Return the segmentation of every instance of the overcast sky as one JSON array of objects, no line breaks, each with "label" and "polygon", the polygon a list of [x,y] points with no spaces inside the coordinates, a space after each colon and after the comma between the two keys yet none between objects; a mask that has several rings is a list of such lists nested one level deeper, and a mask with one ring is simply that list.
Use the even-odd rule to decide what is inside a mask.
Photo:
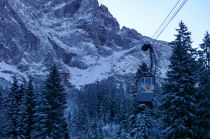
[{"label": "overcast sky", "polygon": [[[173,7],[179,0],[99,0],[99,3],[102,3],[107,6],[112,14],[118,21],[121,27],[124,26],[135,29],[140,33],[145,36],[153,37],[152,36]],[[178,28],[178,24],[181,20],[187,25],[188,29],[192,32],[192,36],[193,46],[196,47],[201,43],[205,32],[208,31],[210,32],[210,0],[188,0],[188,1],[172,21],[166,29],[161,35],[158,39],[160,40],[171,41],[175,39],[174,34],[176,34],[175,28]]]}]

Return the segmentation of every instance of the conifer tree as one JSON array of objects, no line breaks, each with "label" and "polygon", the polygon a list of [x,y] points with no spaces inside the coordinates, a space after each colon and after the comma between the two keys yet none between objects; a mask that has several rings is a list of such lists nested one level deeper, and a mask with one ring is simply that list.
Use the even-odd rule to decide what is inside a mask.
[{"label": "conifer tree", "polygon": [[146,139],[151,138],[152,131],[153,127],[152,112],[150,108],[146,105],[145,104],[141,104],[139,109],[141,112],[137,115],[136,120],[136,128],[133,129],[135,134],[134,133],[134,138],[137,139],[137,138],[140,139]]},{"label": "conifer tree", "polygon": [[138,129],[137,121],[138,115],[140,112],[140,105],[137,99],[137,95],[135,92],[132,97],[132,110],[131,114],[129,118],[129,122],[130,136],[133,137],[134,137],[137,132],[136,131],[137,127]]},{"label": "conifer tree", "polygon": [[74,132],[75,131],[79,139],[80,138],[88,138],[88,133],[89,125],[88,114],[86,105],[83,103],[79,105],[78,110],[74,115],[74,120],[75,128]]},{"label": "conifer tree", "polygon": [[64,91],[61,81],[60,75],[58,70],[56,66],[54,64],[51,68],[50,74],[49,75],[46,81],[46,83],[43,94],[43,101],[41,110],[42,112],[41,116],[44,118],[40,118],[41,122],[39,126],[43,129],[42,130],[40,134],[39,132],[40,139],[41,138],[49,137],[57,139],[58,138],[68,138],[68,130],[65,118],[64,117],[64,110],[66,107],[66,103]]},{"label": "conifer tree", "polygon": [[5,128],[7,129],[5,129],[8,135],[9,136],[15,139],[19,138],[18,137],[18,128],[19,106],[20,99],[18,94],[19,90],[19,87],[18,82],[16,76],[13,77],[13,82],[11,88],[11,92],[10,90],[7,102],[7,113],[8,127]]},{"label": "conifer tree", "polygon": [[196,129],[197,127],[197,137],[200,138],[209,138],[208,136],[208,132],[210,129],[210,113],[209,108],[210,110],[210,104],[209,100],[210,96],[210,89],[209,91],[210,85],[210,36],[208,32],[207,32],[204,37],[203,42],[200,46],[201,50],[199,51],[198,68],[199,66],[198,77],[198,92],[196,97],[197,101],[197,109],[198,115],[197,124]]},{"label": "conifer tree", "polygon": [[[3,96],[2,92],[5,92],[7,90],[3,90],[1,87],[0,90],[0,120],[2,121],[6,121],[5,112],[5,100],[6,100]],[[8,123],[4,122],[1,122],[0,127],[0,138],[4,138],[2,137],[5,136],[6,133],[4,127],[5,129],[5,125]]]},{"label": "conifer tree", "polygon": [[96,120],[98,119],[92,119],[91,122],[88,123],[88,131],[87,132],[88,138],[95,139],[99,139],[100,137],[100,139],[104,138],[104,133],[103,135],[102,127],[101,123]]},{"label": "conifer tree", "polygon": [[24,102],[25,96],[25,88],[23,84],[21,84],[18,92],[19,96],[19,101],[18,108],[19,106],[18,119],[18,135],[19,137],[23,137],[23,127],[24,125],[23,120],[25,112],[25,100]]},{"label": "conifer tree", "polygon": [[50,131],[49,132],[48,126],[51,124],[49,119],[48,118],[48,112],[50,111],[50,107],[49,103],[48,103],[46,98],[44,98],[44,94],[41,94],[41,98],[40,96],[38,101],[37,101],[39,105],[36,105],[35,110],[35,118],[34,129],[35,131],[33,136],[36,138],[45,139],[48,135]]},{"label": "conifer tree", "polygon": [[201,57],[203,64],[206,66],[204,67],[210,68],[210,35],[207,31],[206,34],[204,36],[203,42],[204,43],[200,44],[201,51],[200,52],[200,59]]},{"label": "conifer tree", "polygon": [[0,92],[0,109],[3,104],[3,97],[1,89]]},{"label": "conifer tree", "polygon": [[161,111],[163,116],[164,122],[164,126],[163,133],[166,138],[193,138],[194,134],[194,129],[196,117],[195,113],[196,103],[195,99],[196,91],[195,84],[196,86],[196,64],[194,55],[195,51],[191,46],[191,34],[185,24],[181,21],[179,25],[179,29],[176,29],[178,33],[176,36],[176,40],[173,43],[173,53],[170,59],[169,71],[167,73],[167,77],[164,86],[163,97],[160,104],[161,106]]},{"label": "conifer tree", "polygon": [[33,78],[29,77],[29,81],[27,87],[24,99],[24,107],[23,124],[24,124],[23,127],[23,137],[26,139],[31,139],[33,135],[32,134],[34,129],[35,119],[35,110],[36,104],[35,100],[36,100],[34,89],[32,81],[32,79]]}]

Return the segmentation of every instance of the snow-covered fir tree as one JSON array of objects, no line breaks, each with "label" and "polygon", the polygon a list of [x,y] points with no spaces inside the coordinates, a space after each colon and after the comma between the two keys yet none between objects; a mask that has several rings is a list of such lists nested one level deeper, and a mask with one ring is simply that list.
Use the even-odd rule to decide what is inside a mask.
[{"label": "snow-covered fir tree", "polygon": [[[0,117],[1,121],[3,118],[2,117],[4,116],[3,105],[3,99],[2,92],[0,89]],[[2,123],[0,126],[0,138],[4,132],[3,129],[3,127],[4,126]]]},{"label": "snow-covered fir tree", "polygon": [[195,122],[197,118],[195,114],[196,110],[196,102],[195,98],[196,94],[196,64],[195,60],[194,51],[191,46],[191,34],[185,24],[181,21],[179,24],[179,28],[175,30],[178,32],[178,33],[174,42],[173,43],[173,53],[170,59],[171,62],[169,66],[169,70],[167,73],[167,77],[165,81],[163,95],[160,105],[161,105],[161,110],[163,117],[164,123],[163,136],[166,138],[192,138],[196,136],[194,131]]},{"label": "snow-covered fir tree", "polygon": [[2,89],[2,91],[0,88],[0,123],[1,121],[0,128],[0,137],[2,137],[5,133],[4,127],[6,123],[7,122],[3,122],[8,120],[5,119],[5,100],[3,96],[3,93],[1,93],[6,91]]},{"label": "snow-covered fir tree", "polygon": [[96,120],[98,119],[92,119],[90,123],[88,124],[90,125],[87,134],[88,132],[88,138],[94,139],[103,138],[104,138],[104,134],[101,126],[101,123]]},{"label": "snow-covered fir tree", "polygon": [[141,112],[137,115],[136,120],[136,128],[132,129],[134,130],[134,138],[137,139],[147,139],[151,138],[153,126],[152,111],[147,105],[143,104],[140,105],[140,110]]},{"label": "snow-covered fir tree", "polygon": [[88,135],[89,125],[90,127],[89,123],[89,119],[87,109],[87,107],[85,103],[83,103],[79,105],[78,109],[74,115],[73,119],[74,123],[73,122],[74,126],[74,132],[77,134],[75,134],[78,138],[82,138],[83,139],[88,138]]},{"label": "snow-covered fir tree", "polygon": [[64,110],[66,107],[66,103],[64,89],[61,81],[60,74],[56,66],[54,64],[51,68],[51,69],[50,73],[46,81],[46,84],[44,88],[42,102],[40,109],[41,111],[42,112],[35,114],[39,116],[38,120],[36,120],[38,124],[36,124],[36,128],[37,134],[35,135],[39,138],[47,138],[45,137],[53,138],[57,139],[58,138],[66,139],[69,138],[67,125],[66,120],[64,116]]},{"label": "snow-covered fir tree", "polygon": [[3,103],[3,97],[1,89],[0,91],[0,109],[2,107]]},{"label": "snow-covered fir tree", "polygon": [[23,83],[21,83],[20,88],[18,93],[19,95],[19,104],[18,108],[19,106],[18,119],[18,135],[19,137],[23,137],[23,128],[24,126],[23,119],[25,115],[24,116],[25,112],[25,100],[24,102],[25,96],[25,87]]},{"label": "snow-covered fir tree", "polygon": [[199,138],[209,138],[210,136],[208,132],[210,131],[210,104],[209,100],[210,96],[210,88],[209,90],[210,84],[210,36],[208,32],[207,31],[204,37],[203,42],[200,46],[201,50],[199,51],[198,68],[199,66],[198,75],[198,90],[196,98],[197,100],[197,110],[199,118],[195,121],[197,121],[197,127],[196,125],[197,130],[196,130],[198,139]]},{"label": "snow-covered fir tree", "polygon": [[139,103],[135,98],[134,100],[133,107],[133,111],[131,115],[129,120],[130,122],[130,134],[132,138],[139,139],[147,139],[151,137],[151,135],[153,127],[153,121],[152,117],[153,119],[152,112],[151,108],[147,105],[143,103]]},{"label": "snow-covered fir tree", "polygon": [[24,110],[23,115],[24,113],[23,118],[23,131],[22,135],[25,139],[29,139],[33,138],[33,134],[35,121],[35,109],[36,105],[39,105],[35,103],[36,98],[33,84],[32,78],[30,77],[29,76],[29,80],[25,93],[26,91],[24,98]]},{"label": "snow-covered fir tree", "polygon": [[51,110],[50,109],[50,106],[46,99],[43,97],[43,93],[42,96],[41,96],[39,101],[36,102],[39,102],[39,106],[38,104],[35,108],[35,122],[34,127],[35,129],[34,136],[36,138],[44,139],[48,136],[49,132],[48,125],[50,125],[51,124],[49,118],[48,120],[48,115],[47,111]]},{"label": "snow-covered fir tree", "polygon": [[210,36],[209,32],[205,32],[207,33],[204,35],[203,43],[201,44],[200,45],[201,50],[200,53],[201,51],[200,56],[202,58],[203,64],[206,66],[204,67],[210,68]]},{"label": "snow-covered fir tree", "polygon": [[19,122],[19,104],[20,100],[19,91],[19,87],[18,82],[16,76],[13,77],[13,82],[11,88],[11,92],[10,90],[9,95],[7,101],[7,115],[8,125],[9,126],[5,127],[5,132],[7,132],[7,135],[12,138],[17,139],[18,137],[18,133],[19,129],[18,124],[19,126],[18,120]]}]

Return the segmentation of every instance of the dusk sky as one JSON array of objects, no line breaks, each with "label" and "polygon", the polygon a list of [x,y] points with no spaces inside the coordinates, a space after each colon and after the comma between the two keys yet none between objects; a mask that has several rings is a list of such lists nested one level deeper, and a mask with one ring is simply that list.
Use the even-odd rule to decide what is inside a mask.
[{"label": "dusk sky", "polygon": [[[162,22],[166,17],[174,6],[179,0],[99,0],[99,3],[107,6],[112,14],[118,21],[121,27],[124,26],[135,29],[140,33],[145,36],[152,37],[155,32]],[[158,39],[166,41],[171,41],[175,39],[174,34],[176,34],[175,28],[178,28],[178,23],[182,20],[187,26],[189,30],[192,34],[193,47],[197,47],[201,43],[203,38],[206,31],[210,31],[210,0],[188,0],[187,2],[168,26]]]}]

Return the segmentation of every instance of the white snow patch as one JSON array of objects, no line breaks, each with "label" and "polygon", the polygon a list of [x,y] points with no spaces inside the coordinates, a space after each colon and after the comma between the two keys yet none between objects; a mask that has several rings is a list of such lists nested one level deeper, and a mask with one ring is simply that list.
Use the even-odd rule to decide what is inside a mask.
[{"label": "white snow patch", "polygon": [[84,70],[82,69],[69,67],[69,68],[71,75],[71,83],[75,85],[75,86],[79,88],[84,85],[96,82],[97,80],[99,81],[103,79],[108,77],[108,73],[109,75],[111,70],[111,65],[105,61],[101,60],[101,63],[97,63],[97,65],[89,67],[88,69],[84,69]]},{"label": "white snow patch", "polygon": [[71,74],[71,80],[70,82],[78,88],[79,88],[84,85],[93,83],[97,81],[101,81],[101,80],[105,79],[114,74],[123,75],[131,73],[135,73],[138,66],[139,61],[138,59],[131,56],[125,56],[125,54],[132,50],[123,50],[125,51],[114,52],[111,56],[105,57],[99,57],[97,60],[97,57],[95,57],[87,56],[83,57],[84,62],[88,62],[85,64],[91,64],[91,66],[90,67],[86,69],[82,69],[69,67],[68,68]]},{"label": "white snow patch", "polygon": [[[26,75],[17,70],[18,69],[14,66],[9,65],[3,61],[4,62],[0,62],[0,77],[5,79],[6,80],[11,82],[12,80],[12,78],[13,74],[17,74],[22,75],[20,76],[26,77]],[[10,73],[14,73],[12,74]]]},{"label": "white snow patch", "polygon": [[53,9],[53,10],[57,10],[62,8],[68,3],[61,3],[63,4],[56,5]]},{"label": "white snow patch", "polygon": [[81,50],[76,47],[71,47],[62,42],[61,40],[56,37],[52,37],[52,38],[55,42],[56,44],[62,48],[67,52],[76,53],[80,53]]}]

